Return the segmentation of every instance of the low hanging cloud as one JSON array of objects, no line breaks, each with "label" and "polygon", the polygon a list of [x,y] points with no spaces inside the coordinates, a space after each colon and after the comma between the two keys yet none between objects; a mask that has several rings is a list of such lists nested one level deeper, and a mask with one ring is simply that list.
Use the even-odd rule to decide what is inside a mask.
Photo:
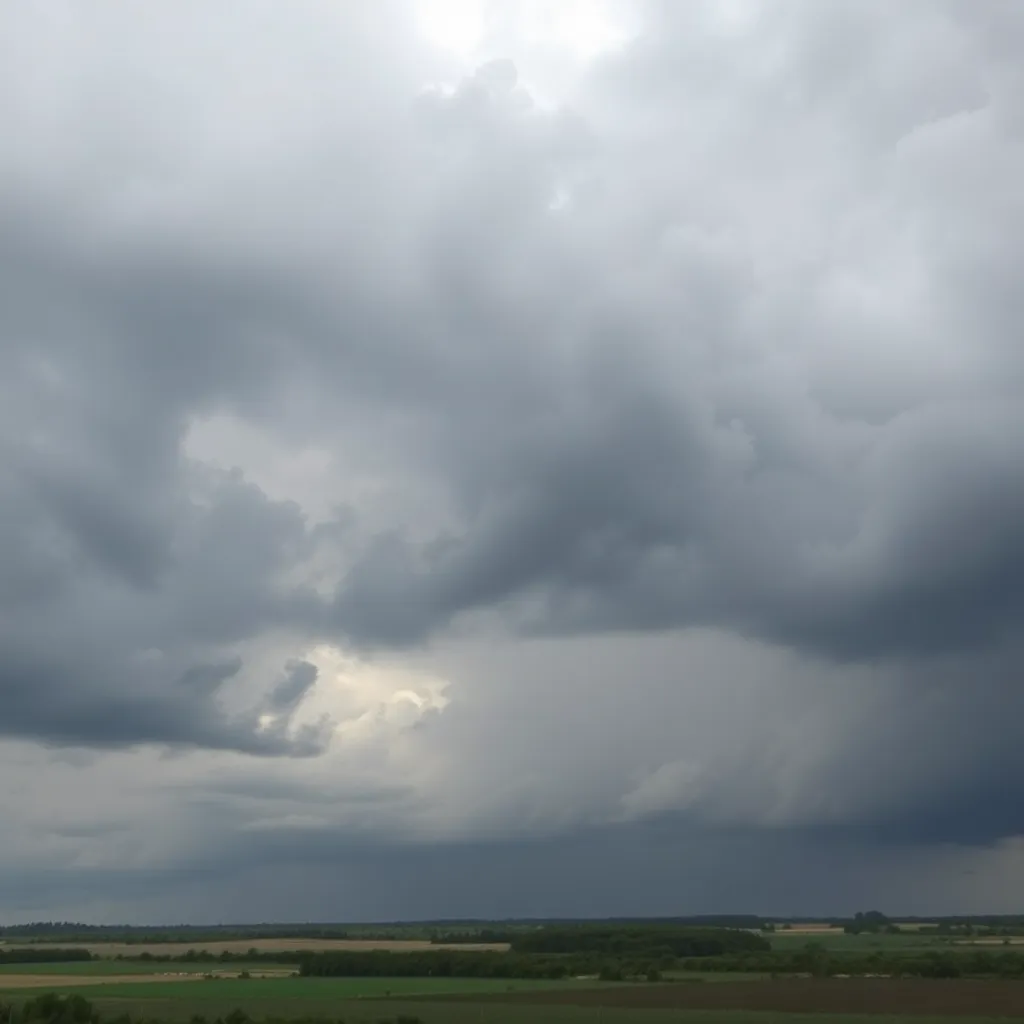
[{"label": "low hanging cloud", "polygon": [[1017,728],[1024,582],[1024,356],[1017,341],[1024,234],[1017,182],[1024,179],[1024,15],[1010,4],[952,0],[612,4],[627,27],[598,55],[552,58],[506,8],[468,60],[428,47],[407,4],[155,4],[142,14],[107,0],[89,6],[10,4],[0,16],[0,116],[19,145],[0,154],[0,730],[5,740],[148,759],[147,747],[189,753],[194,788],[227,757],[252,797],[208,795],[213,817],[182,805],[181,820],[212,845],[181,848],[181,864],[234,856],[233,834],[284,860],[357,834],[368,844],[550,841],[588,829],[641,830],[669,821],[680,835],[771,834],[801,842],[983,845],[1021,834]]}]

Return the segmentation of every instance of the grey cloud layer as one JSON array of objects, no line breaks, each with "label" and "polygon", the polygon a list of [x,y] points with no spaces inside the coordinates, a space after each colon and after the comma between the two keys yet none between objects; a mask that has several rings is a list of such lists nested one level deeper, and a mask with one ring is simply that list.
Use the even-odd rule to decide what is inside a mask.
[{"label": "grey cloud layer", "polygon": [[[710,627],[797,651],[805,671],[890,696],[854,706],[865,733],[850,739],[841,702],[827,709],[831,751],[795,767],[743,726],[750,753],[689,770],[669,734],[657,740],[658,764],[615,763],[636,776],[623,818],[668,813],[692,822],[831,829],[892,839],[984,841],[1020,832],[1019,793],[992,788],[1019,768],[1014,721],[1024,589],[1024,356],[1018,343],[1023,228],[1017,183],[1024,178],[1024,15],[1008,4],[923,2],[748,5],[753,16],[725,25],[712,4],[644,4],[645,34],[592,66],[563,111],[541,108],[507,61],[485,66],[453,91],[419,91],[440,70],[400,29],[400,9],[308,2],[287,5],[164,5],[144,20],[117,4],[59,5],[59,24],[26,3],[0,14],[0,114],[23,143],[0,158],[0,733],[95,747],[155,743],[285,757],[321,754],[331,726],[300,718],[318,685],[316,666],[298,659],[316,642],[405,651],[494,615],[509,635],[592,636]],[[194,423],[219,414],[256,424],[296,450],[324,449],[343,506],[326,522],[185,450]],[[451,709],[422,726],[423,742],[484,759],[499,747],[494,715],[526,716],[515,678],[489,690],[480,665],[459,683]],[[386,479],[398,514],[382,525],[348,480]],[[294,650],[273,666],[246,662],[245,645],[284,635]],[[531,761],[529,728],[518,728],[494,776]],[[784,720],[816,691],[775,681]],[[586,823],[590,798],[581,774],[563,795]],[[590,712],[616,723],[628,678]],[[893,785],[858,756],[878,741]],[[678,713],[670,672],[650,698]],[[556,742],[572,711],[552,696]],[[508,818],[537,809],[529,787]],[[823,802],[811,783],[828,778],[836,796]],[[592,804],[605,817],[614,779]]]},{"label": "grey cloud layer", "polygon": [[[361,639],[417,641],[460,613],[520,598],[535,598],[525,627],[551,631],[660,628],[711,622],[842,657],[921,654],[993,641],[1015,628],[1021,612],[1021,361],[1011,339],[1018,309],[1013,291],[994,288],[1022,237],[1012,189],[1021,160],[1017,79],[990,51],[983,17],[975,35],[961,23],[966,11],[919,4],[909,25],[869,4],[837,6],[833,21],[803,6],[761,15],[765,28],[710,47],[725,68],[646,81],[652,48],[641,44],[607,68],[624,120],[593,110],[590,148],[572,165],[560,160],[545,185],[578,177],[566,214],[545,217],[536,177],[521,170],[532,141],[519,117],[493,104],[488,133],[474,136],[472,180],[488,183],[466,200],[475,229],[451,237],[441,265],[462,271],[449,300],[488,359],[452,381],[437,446],[464,525],[441,546],[417,550],[388,537],[358,563],[340,592],[341,625]],[[944,48],[911,61],[898,81],[856,92],[864,68],[820,65],[818,40],[848,23],[865,62],[884,79],[915,28],[942,36]],[[782,49],[745,79],[737,65],[760,46]],[[667,74],[680,36],[651,34],[666,41],[652,65]],[[637,130],[629,100],[643,105],[656,130]],[[896,57],[884,51],[881,35],[899,27]],[[943,72],[951,75],[938,104],[928,88]],[[893,116],[893,91],[901,119],[878,134],[867,129]],[[495,168],[493,137],[501,131],[503,162]]]}]

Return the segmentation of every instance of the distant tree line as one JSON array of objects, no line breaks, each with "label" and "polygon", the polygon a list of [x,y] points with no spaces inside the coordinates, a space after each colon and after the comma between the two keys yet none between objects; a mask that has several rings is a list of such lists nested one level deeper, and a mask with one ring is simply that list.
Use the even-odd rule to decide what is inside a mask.
[{"label": "distant tree line", "polygon": [[305,977],[441,977],[557,980],[570,977],[591,976],[612,980],[627,978],[645,978],[656,981],[661,975],[661,966],[655,958],[647,956],[616,958],[594,954],[530,954],[465,951],[392,952],[386,951],[332,951],[301,954],[299,973]]},{"label": "distant tree line", "polygon": [[[129,944],[235,941],[249,939],[335,939],[390,940],[407,939],[453,941],[454,936],[465,941],[485,941],[478,937],[483,931],[499,932],[504,935],[535,926],[516,922],[506,924],[490,922],[430,922],[363,924],[274,924],[195,926],[161,926],[93,925],[71,922],[37,922],[28,924],[0,926],[0,938],[29,942],[105,942]],[[488,941],[508,941],[502,938]]]},{"label": "distant tree line", "polygon": [[[911,930],[913,934],[924,936],[932,935],[947,936],[1009,936],[1019,934],[1024,926],[1013,918],[1007,918],[1000,924],[987,923],[984,919],[971,920],[941,919],[915,925]],[[854,914],[854,918],[842,922],[843,930],[849,934],[898,934],[903,931],[896,922],[877,910]],[[914,923],[904,920],[905,926]]]},{"label": "distant tree line", "polygon": [[429,934],[430,942],[436,944],[492,944],[511,943],[520,933],[519,931],[497,928],[482,928],[474,931],[447,931],[431,930]]},{"label": "distant tree line", "polygon": [[300,951],[271,951],[252,948],[245,951],[223,951],[216,953],[202,949],[190,949],[182,954],[156,953],[147,950],[137,954],[118,954],[112,959],[133,962],[172,963],[207,963],[212,964],[245,963],[249,964],[262,963],[271,964],[298,963]]},{"label": "distant tree line", "polygon": [[[590,975],[612,979],[631,978],[652,978],[671,972],[708,972],[827,976],[846,975],[883,975],[901,977],[1024,977],[1024,951],[968,947],[919,953],[895,949],[874,950],[868,953],[844,950],[829,950],[819,944],[811,943],[799,950],[762,949],[707,956],[680,956],[665,947],[622,948],[615,952],[608,948],[551,953],[497,952],[434,949],[417,952],[336,950],[323,952],[227,952],[215,954],[201,950],[175,956],[144,953],[137,957],[117,958],[133,961],[226,964],[293,963],[304,976],[559,978]],[[70,951],[79,958],[82,951]]]},{"label": "distant tree line", "polygon": [[194,942],[198,943],[252,939],[310,939],[383,938],[404,937],[400,929],[385,928],[352,934],[349,928],[340,926],[298,926],[206,927],[154,928],[147,927],[97,926],[73,923],[37,923],[28,925],[0,927],[0,937],[28,942],[106,942],[126,944],[148,944]]},{"label": "distant tree line", "polygon": [[622,927],[599,925],[549,927],[513,936],[512,951],[519,953],[581,953],[611,955],[638,954],[668,954],[678,957],[706,957],[748,952],[770,952],[771,946],[764,938],[750,931],[720,928],[680,927],[667,925]]},{"label": "distant tree line", "polygon": [[845,932],[849,934],[879,934],[883,933],[892,934],[899,933],[900,928],[885,915],[878,911],[870,911],[862,913],[858,912],[852,920],[844,922],[843,927]]},{"label": "distant tree line", "polygon": [[820,946],[810,945],[799,951],[774,951],[769,954],[751,954],[720,957],[683,959],[675,963],[674,970],[681,971],[757,973],[772,975],[807,975],[816,977],[865,976],[940,978],[977,977],[1024,978],[1024,954],[1008,951],[1003,952],[975,949],[953,951],[945,950],[911,954],[880,950],[864,955],[845,952],[831,952]]},{"label": "distant tree line", "polygon": [[297,955],[301,974],[308,976],[390,976],[399,977],[444,976],[506,978],[563,978],[590,974],[608,978],[641,977],[653,979],[685,957],[700,958],[745,953],[772,954],[768,941],[750,932],[715,928],[674,927],[669,925],[639,926],[589,925],[543,927],[512,936],[512,949],[507,953],[466,950],[433,950],[420,953],[404,952],[335,950]]},{"label": "distant tree line", "polygon": [[0,948],[0,964],[54,963],[87,961],[93,958],[87,949],[77,948],[62,949],[37,947],[14,947],[10,948]]},{"label": "distant tree line", "polygon": [[138,926],[120,925],[92,925],[75,922],[45,922],[0,926],[0,938],[25,942],[60,942],[72,945],[85,942],[154,943],[205,942],[252,939],[423,939],[438,943],[513,942],[518,936],[564,928],[595,927],[616,930],[635,928],[716,928],[768,932],[806,924],[837,925],[851,932],[881,932],[909,923],[918,934],[1024,935],[1024,915],[939,916],[924,918],[887,916],[878,911],[866,911],[849,918],[767,918],[755,915],[707,915],[652,919],[619,918],[590,921],[527,919],[499,921],[438,921],[374,923],[308,923],[199,926],[179,925]]}]

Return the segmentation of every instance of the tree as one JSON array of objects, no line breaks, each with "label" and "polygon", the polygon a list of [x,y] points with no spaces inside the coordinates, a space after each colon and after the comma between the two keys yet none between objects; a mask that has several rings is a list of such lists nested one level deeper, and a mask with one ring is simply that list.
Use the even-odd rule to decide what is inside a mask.
[{"label": "tree", "polygon": [[99,1018],[97,1013],[90,1002],[78,995],[61,996],[54,993],[48,993],[29,1000],[22,1006],[22,1020],[26,1022],[31,1021],[43,1024],[98,1024]]}]

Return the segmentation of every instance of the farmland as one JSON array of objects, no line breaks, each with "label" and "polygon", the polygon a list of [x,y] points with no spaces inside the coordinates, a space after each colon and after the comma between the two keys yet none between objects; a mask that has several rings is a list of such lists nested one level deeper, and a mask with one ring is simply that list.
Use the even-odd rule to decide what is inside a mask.
[{"label": "farmland", "polygon": [[862,979],[789,979],[764,982],[706,985],[692,983],[593,987],[589,989],[518,993],[501,996],[502,1002],[549,1006],[558,1004],[590,1007],[647,1009],[789,1013],[867,1014],[960,1017],[967,1016],[1024,1017],[1024,986],[1014,982],[971,980],[937,981],[918,979]]},{"label": "farmland", "polygon": [[[88,1000],[103,1021],[204,1021],[246,1024],[250,1020],[380,1022],[412,1017],[427,1024],[531,1024],[536,1021],[667,1024],[800,1024],[811,1012],[834,1024],[905,1017],[914,1021],[1024,1017],[1024,960],[1011,929],[893,925],[871,919],[865,931],[822,923],[773,928],[695,926],[673,922],[600,922],[419,930],[415,938],[393,925],[379,933],[307,935],[226,934],[198,942],[173,933],[145,942],[138,936],[98,936],[95,942],[69,944],[66,936],[0,945],[0,1006],[30,1004],[43,992]],[[24,1024],[46,1024],[47,1019],[28,1017]]]},{"label": "farmland", "polygon": [[[444,1003],[431,1001],[443,998],[470,999],[514,995],[520,992],[553,990],[572,983],[560,982],[443,978],[259,979],[210,981],[138,976],[127,981],[118,976],[89,979],[60,979],[60,986],[0,988],[0,1002],[18,1002],[44,991],[54,991],[63,996],[82,995],[106,1018],[125,1015],[149,1020],[184,1021],[198,1015],[208,1018],[224,1017],[238,1009],[255,1018],[272,1017],[280,1019],[349,1018],[357,1011],[376,1020],[393,1015],[393,1004],[415,1002],[429,1008],[436,1018],[448,1020],[451,1014]],[[515,1006],[511,1013],[521,1019],[536,1019],[536,1007]],[[462,1018],[474,1004],[470,1002],[451,1011]],[[24,976],[40,982],[40,975]]]},{"label": "farmland", "polygon": [[[335,979],[281,978],[249,979],[229,978],[213,981],[204,979],[170,978],[159,975],[137,976],[126,979],[119,976],[104,978],[58,978],[56,985],[51,978],[45,988],[66,994],[81,994],[96,1002],[124,1001],[165,1003],[170,1000],[188,1006],[191,1010],[201,1007],[216,1011],[249,1003],[267,1006],[286,1004],[333,1004],[340,1000],[394,996],[489,995],[560,988],[573,983],[540,981],[457,978],[353,978]],[[7,988],[0,980],[0,996],[8,996],[16,987]]]},{"label": "farmland", "polygon": [[[183,1022],[198,1016],[210,1020],[240,1013],[253,1019],[302,1020],[320,1019],[362,1024],[413,1018],[427,1024],[563,1024],[733,1024],[805,1024],[808,1012],[815,1014],[815,1024],[889,1024],[899,1016],[918,1024],[956,1019],[963,1024],[1024,1016],[1024,988],[1014,983],[974,981],[798,980],[714,984],[671,983],[659,984],[535,983],[490,983],[469,979],[293,979],[286,981],[148,983],[81,990],[105,1020],[127,1014],[136,1020]],[[0,1000],[27,993],[0,993]]]}]

